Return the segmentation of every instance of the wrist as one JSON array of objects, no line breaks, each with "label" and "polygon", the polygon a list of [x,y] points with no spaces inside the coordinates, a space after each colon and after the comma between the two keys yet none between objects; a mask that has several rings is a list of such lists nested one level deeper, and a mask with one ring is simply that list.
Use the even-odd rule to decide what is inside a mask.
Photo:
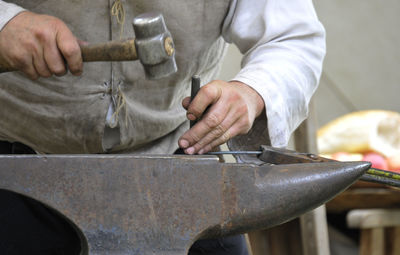
[{"label": "wrist", "polygon": [[263,111],[265,107],[265,103],[263,99],[259,93],[254,89],[250,86],[242,82],[238,81],[229,81],[229,83],[239,88],[243,94],[242,95],[246,97],[252,104],[254,108],[255,113],[255,117],[258,117]]}]

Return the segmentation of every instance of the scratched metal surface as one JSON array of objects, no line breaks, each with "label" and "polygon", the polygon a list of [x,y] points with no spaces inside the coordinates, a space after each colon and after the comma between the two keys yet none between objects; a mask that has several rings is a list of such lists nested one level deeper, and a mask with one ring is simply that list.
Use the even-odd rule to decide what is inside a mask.
[{"label": "scratched metal surface", "polygon": [[177,155],[172,156],[114,155],[73,155],[31,156],[0,156],[0,188],[26,195],[43,203],[59,212],[74,224],[81,238],[83,249],[82,254],[131,254],[136,255],[163,254],[186,255],[189,247],[196,239],[222,236],[271,227],[289,220],[324,203],[345,189],[360,177],[370,166],[366,163],[347,163],[340,162],[284,165],[274,166],[267,164],[263,165],[220,163],[216,157]]}]

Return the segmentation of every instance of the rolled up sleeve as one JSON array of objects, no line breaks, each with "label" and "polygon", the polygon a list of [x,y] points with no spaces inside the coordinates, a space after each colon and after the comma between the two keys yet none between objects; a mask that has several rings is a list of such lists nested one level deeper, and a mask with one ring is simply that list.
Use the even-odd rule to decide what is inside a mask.
[{"label": "rolled up sleeve", "polygon": [[21,12],[25,10],[25,9],[19,6],[12,3],[8,3],[3,1],[0,1],[0,32],[6,24],[14,17]]},{"label": "rolled up sleeve", "polygon": [[309,102],[318,85],[322,69],[322,65],[325,54],[325,31],[316,14],[311,0],[237,0],[232,2],[231,8],[223,26],[223,37],[227,42],[235,44],[244,55],[241,65],[241,69],[234,79],[250,86],[258,92],[264,100],[268,122],[268,128],[271,144],[278,147],[286,146],[292,133],[307,116]]}]

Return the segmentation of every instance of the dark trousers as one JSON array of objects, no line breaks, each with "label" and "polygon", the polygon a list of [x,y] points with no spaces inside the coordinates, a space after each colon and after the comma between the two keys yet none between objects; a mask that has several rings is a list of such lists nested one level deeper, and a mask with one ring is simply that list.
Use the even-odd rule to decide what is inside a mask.
[{"label": "dark trousers", "polygon": [[188,255],[248,255],[247,247],[246,244],[245,239],[243,235],[238,235],[234,236],[215,239],[199,240],[193,244],[189,251]]},{"label": "dark trousers", "polygon": [[[69,224],[51,210],[39,203],[31,199],[8,191],[0,190],[0,254],[9,255],[66,255],[79,254],[80,248],[80,242],[78,236]],[[0,142],[0,154],[35,154],[33,150],[23,144],[17,143]]]},{"label": "dark trousers", "polygon": [[[8,191],[0,190],[0,204],[2,205],[0,211],[0,254],[5,255],[78,255],[80,251],[80,242],[76,233],[68,223],[50,209],[33,200]],[[245,241],[243,235],[235,236],[217,239],[201,240],[194,243],[189,252],[189,255],[248,255]],[[23,144],[3,142],[0,141],[0,154],[34,154],[33,150]]]}]

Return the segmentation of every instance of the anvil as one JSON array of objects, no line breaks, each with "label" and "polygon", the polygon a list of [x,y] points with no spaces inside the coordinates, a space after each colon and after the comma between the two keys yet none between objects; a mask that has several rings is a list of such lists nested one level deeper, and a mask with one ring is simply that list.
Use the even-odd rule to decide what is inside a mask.
[{"label": "anvil", "polygon": [[186,255],[191,244],[198,239],[226,236],[274,226],[290,220],[328,201],[344,190],[363,175],[371,164],[364,162],[336,162],[271,165],[260,160],[253,163],[221,163],[216,156],[162,155],[6,155],[0,157],[0,188],[23,195],[38,201],[59,213],[73,226],[81,240],[82,254],[112,255],[117,254],[150,255]]}]

